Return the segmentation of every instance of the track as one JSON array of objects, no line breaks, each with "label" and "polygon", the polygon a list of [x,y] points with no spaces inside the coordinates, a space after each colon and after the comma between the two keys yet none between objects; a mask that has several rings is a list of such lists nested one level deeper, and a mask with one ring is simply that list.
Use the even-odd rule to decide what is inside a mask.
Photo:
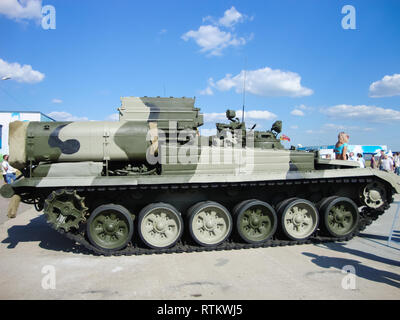
[{"label": "track", "polygon": [[357,230],[347,237],[337,238],[320,236],[318,233],[305,240],[299,241],[281,240],[277,239],[269,240],[261,244],[249,244],[230,241],[227,241],[217,246],[211,247],[203,247],[191,245],[183,240],[179,241],[174,247],[159,250],[130,245],[125,249],[111,253],[99,249],[90,244],[86,239],[83,234],[79,233],[75,234],[65,232],[61,229],[57,230],[61,234],[83,246],[87,249],[98,255],[102,255],[109,256],[113,255],[117,256],[126,255],[146,255],[153,254],[193,252],[230,250],[235,250],[255,248],[261,248],[294,245],[341,241],[348,241],[356,236],[381,215],[385,211],[377,211],[373,213],[369,211],[369,217],[365,217],[361,216]]},{"label": "track", "polygon": [[[342,241],[348,241],[356,236],[388,209],[393,199],[391,192],[383,206],[378,209],[373,209],[363,206],[359,212],[360,216],[359,222],[357,227],[353,233],[345,237],[329,237],[322,235],[319,229],[311,236],[307,239],[298,241],[278,239],[274,237],[270,240],[264,242],[260,244],[251,244],[236,242],[232,239],[224,242],[216,246],[207,247],[203,247],[191,244],[190,240],[181,239],[175,246],[165,249],[151,249],[129,243],[127,247],[118,251],[111,252],[99,249],[91,244],[85,237],[85,224],[82,224],[78,231],[72,232],[66,232],[62,229],[55,229],[60,233],[97,255],[111,256],[132,255],[144,255],[170,253],[184,253],[208,251],[235,250],[255,248],[261,248],[283,246]],[[361,179],[355,179],[350,182],[360,182]],[[96,191],[93,187],[90,191]],[[186,188],[190,186],[180,186]],[[284,183],[293,183],[287,181]],[[339,182],[343,182],[342,178]],[[264,186],[267,183],[263,182]]]}]

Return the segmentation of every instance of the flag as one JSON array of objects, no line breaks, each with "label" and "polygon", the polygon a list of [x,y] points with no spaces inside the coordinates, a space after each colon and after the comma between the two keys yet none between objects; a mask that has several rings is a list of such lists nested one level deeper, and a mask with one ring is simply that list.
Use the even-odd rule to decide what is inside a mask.
[{"label": "flag", "polygon": [[283,134],[280,136],[280,140],[286,140],[290,142],[290,138],[287,136]]}]

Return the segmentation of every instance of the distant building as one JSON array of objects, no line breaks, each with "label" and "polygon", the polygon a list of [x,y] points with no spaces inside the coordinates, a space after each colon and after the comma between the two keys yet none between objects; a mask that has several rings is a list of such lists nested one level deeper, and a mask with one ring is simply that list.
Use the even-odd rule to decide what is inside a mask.
[{"label": "distant building", "polygon": [[0,155],[8,154],[9,150],[8,141],[9,127],[9,123],[16,120],[23,121],[56,121],[51,118],[40,112],[34,111],[0,111]]}]

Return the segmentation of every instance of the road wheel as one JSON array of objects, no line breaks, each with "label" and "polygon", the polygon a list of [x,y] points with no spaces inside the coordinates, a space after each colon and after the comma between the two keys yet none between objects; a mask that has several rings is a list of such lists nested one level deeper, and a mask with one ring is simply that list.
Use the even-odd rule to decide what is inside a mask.
[{"label": "road wheel", "polygon": [[281,220],[281,225],[283,233],[290,239],[295,240],[302,240],[306,239],[314,233],[317,228],[319,219],[318,212],[317,208],[310,201],[303,199],[294,199],[281,208],[280,212]]},{"label": "road wheel", "polygon": [[211,201],[205,201],[197,204],[190,208],[188,212],[188,229],[193,240],[201,246],[215,246],[226,240],[230,235],[232,228],[232,217],[227,209],[219,203]]},{"label": "road wheel", "polygon": [[359,211],[357,206],[351,199],[344,197],[336,197],[321,207],[321,214],[323,218],[323,226],[325,231],[330,235],[336,237],[345,237],[353,233],[357,226],[359,221]]},{"label": "road wheel", "polygon": [[284,200],[280,202],[275,206],[275,210],[276,212],[280,212],[287,204],[294,200],[299,199],[300,198],[294,197],[290,198]]},{"label": "road wheel", "polygon": [[248,243],[255,244],[261,243],[272,237],[276,230],[277,226],[277,217],[274,209],[268,203],[253,199],[244,201],[235,207],[233,215],[234,215],[235,219],[236,230],[242,240]]},{"label": "road wheel", "polygon": [[149,247],[155,249],[161,249],[173,246],[181,237],[183,230],[183,221],[181,215],[172,205],[164,203],[157,203],[155,204],[151,204],[142,209],[139,214],[138,225],[138,230],[141,240]]},{"label": "road wheel", "polygon": [[87,234],[90,241],[95,247],[109,252],[113,252],[121,249],[125,247],[131,239],[133,234],[133,222],[129,211],[121,205],[109,204],[103,205],[96,208],[90,216],[87,223]]}]

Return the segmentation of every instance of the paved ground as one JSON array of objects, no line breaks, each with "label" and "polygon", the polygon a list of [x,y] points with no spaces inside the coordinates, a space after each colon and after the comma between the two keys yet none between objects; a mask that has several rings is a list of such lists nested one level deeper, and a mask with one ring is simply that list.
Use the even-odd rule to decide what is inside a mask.
[{"label": "paved ground", "polygon": [[[362,236],[345,243],[333,243],[326,245],[308,245],[220,252],[121,257],[97,257],[84,252],[46,225],[44,216],[31,209],[19,214],[16,219],[9,220],[0,226],[0,299],[400,299],[400,242],[392,242],[391,247],[387,246],[387,236],[392,224],[396,206],[394,206],[374,224],[366,229]],[[395,240],[400,241],[400,219],[395,228]],[[356,275],[342,273],[343,268],[355,271]]]}]

